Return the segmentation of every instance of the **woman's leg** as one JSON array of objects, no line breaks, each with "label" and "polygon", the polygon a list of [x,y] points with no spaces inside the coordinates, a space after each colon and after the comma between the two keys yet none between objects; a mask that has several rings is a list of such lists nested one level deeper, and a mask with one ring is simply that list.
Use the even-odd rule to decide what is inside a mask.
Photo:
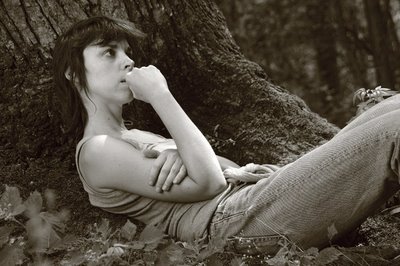
[{"label": "woman's leg", "polygon": [[[400,110],[392,110],[348,129],[330,141],[276,172],[272,181],[262,180],[256,184],[245,188],[231,196],[217,211],[218,218],[213,220],[211,234],[215,236],[226,237],[238,236],[247,239],[257,236],[256,240],[261,246],[263,238],[267,241],[274,240],[274,236],[280,235],[285,236],[303,248],[314,246],[321,247],[328,244],[331,239],[352,230],[360,224],[400,188],[399,184],[400,122]],[[375,114],[381,111],[376,109]]]},{"label": "woman's leg", "polygon": [[343,133],[348,131],[356,127],[377,117],[392,111],[400,109],[400,94],[398,94],[388,98],[364,112],[352,121],[340,131],[337,135],[343,134]]}]

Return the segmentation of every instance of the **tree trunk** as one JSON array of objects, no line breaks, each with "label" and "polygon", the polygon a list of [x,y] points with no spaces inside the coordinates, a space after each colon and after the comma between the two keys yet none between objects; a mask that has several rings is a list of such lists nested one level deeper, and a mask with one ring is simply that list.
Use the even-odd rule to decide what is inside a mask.
[{"label": "tree trunk", "polygon": [[[356,34],[351,34],[354,33],[359,32],[353,16],[354,16],[355,11],[353,6],[349,6],[349,3],[343,2],[342,0],[338,0],[335,4],[335,20],[337,24],[337,33],[340,43],[344,50],[346,63],[349,67],[351,74],[353,77],[353,82],[357,88],[367,87],[367,71],[368,65],[365,59],[367,54],[372,53],[372,51],[367,45],[367,49],[356,44],[362,42],[357,39],[355,41]],[[350,9],[351,16],[345,16],[345,11]]]},{"label": "tree trunk", "polygon": [[[223,17],[212,1],[146,0],[94,1],[87,0],[73,1],[23,0],[19,1],[5,0],[0,3],[0,69],[2,92],[0,96],[0,111],[5,114],[1,133],[1,145],[8,150],[18,150],[19,159],[44,156],[59,151],[57,156],[70,153],[73,146],[64,139],[57,109],[57,101],[53,96],[50,64],[52,49],[55,39],[74,22],[92,15],[103,14],[133,21],[141,29],[148,34],[146,40],[138,44],[136,62],[156,65],[166,76],[171,91],[197,125],[209,138],[218,152],[242,164],[251,161],[267,163],[289,160],[330,138],[337,132],[337,128],[329,124],[326,120],[311,112],[302,100],[288,93],[268,80],[267,76],[258,65],[245,59],[234,42],[227,28]],[[136,102],[126,107],[127,114],[134,118],[134,127],[168,134],[153,110],[145,103]],[[71,149],[65,149],[66,142]]]},{"label": "tree trunk", "polygon": [[385,87],[394,88],[395,85],[394,78],[393,68],[390,63],[391,54],[391,47],[390,38],[380,3],[380,0],[364,0],[364,4],[365,12],[368,24],[369,38],[372,45],[374,59],[376,72],[377,76],[377,82],[381,85]]},{"label": "tree trunk", "polygon": [[390,63],[393,68],[394,76],[395,87],[399,90],[400,72],[400,43],[396,30],[396,25],[395,25],[391,11],[390,0],[384,0],[383,3],[382,8],[383,16],[386,20],[386,24],[388,31],[389,38],[388,39],[390,46],[390,51],[393,56],[390,57]]},{"label": "tree trunk", "polygon": [[339,72],[337,62],[336,37],[332,19],[332,1],[309,1],[307,8],[307,13],[312,23],[311,30],[311,34],[316,53],[316,64],[318,68],[318,71],[321,88],[318,92],[317,98],[321,98],[320,106],[321,114],[327,114],[332,113],[332,109],[336,108],[343,97],[339,80]]}]

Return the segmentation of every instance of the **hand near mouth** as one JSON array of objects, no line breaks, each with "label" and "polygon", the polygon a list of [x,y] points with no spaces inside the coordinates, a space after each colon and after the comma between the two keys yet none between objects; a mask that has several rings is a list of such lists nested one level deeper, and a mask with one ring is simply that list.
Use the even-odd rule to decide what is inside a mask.
[{"label": "hand near mouth", "polygon": [[168,87],[167,83],[164,77],[160,71],[153,65],[150,65],[146,67],[137,68],[133,68],[132,71],[126,74],[125,79],[127,83],[133,94],[134,98],[145,102],[150,103],[158,96],[166,93],[170,93]]}]

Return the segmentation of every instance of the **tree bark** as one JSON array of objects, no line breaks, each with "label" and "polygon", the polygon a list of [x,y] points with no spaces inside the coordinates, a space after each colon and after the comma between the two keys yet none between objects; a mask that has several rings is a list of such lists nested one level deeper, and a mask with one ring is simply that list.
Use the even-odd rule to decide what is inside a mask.
[{"label": "tree bark", "polygon": [[[49,155],[59,150],[58,156],[70,153],[73,145],[64,138],[57,107],[57,100],[53,96],[53,85],[50,72],[50,64],[53,44],[56,38],[73,23],[86,17],[101,14],[131,20],[147,35],[147,39],[137,44],[135,61],[143,65],[151,63],[159,67],[166,77],[171,91],[197,125],[209,138],[217,152],[243,164],[252,161],[265,163],[285,162],[331,138],[338,129],[311,111],[302,100],[290,94],[270,81],[259,65],[246,60],[233,40],[227,28],[223,17],[212,1],[146,0],[95,1],[87,0],[71,1],[25,0],[16,1],[5,0],[0,3],[0,72],[2,91],[0,98],[0,107],[5,119],[1,132],[1,144],[5,150],[18,150],[19,159]],[[168,134],[154,111],[145,103],[135,102],[126,107],[127,115],[134,118],[134,127]]]}]

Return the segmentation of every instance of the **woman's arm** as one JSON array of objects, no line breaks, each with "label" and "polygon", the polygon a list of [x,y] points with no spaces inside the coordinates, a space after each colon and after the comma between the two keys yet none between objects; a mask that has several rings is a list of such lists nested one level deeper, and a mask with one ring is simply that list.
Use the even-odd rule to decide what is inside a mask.
[{"label": "woman's arm", "polygon": [[[177,150],[166,150],[161,152],[161,153],[153,151],[152,153],[144,151],[143,153],[145,157],[150,158],[154,158],[156,159],[154,163],[150,172],[149,185],[155,186],[157,192],[167,191],[170,190],[171,186],[180,184],[183,179],[187,177],[186,167],[185,167]],[[228,159],[220,156],[216,156],[220,165],[222,171],[228,168],[239,168],[240,166]],[[162,184],[161,180],[165,180]]]},{"label": "woman's arm", "polygon": [[209,143],[200,131],[189,118],[176,101],[168,89],[165,79],[158,69],[153,66],[141,68],[135,68],[126,76],[126,80],[137,99],[150,103],[161,119],[175,141],[180,155],[191,179],[202,189],[220,191],[227,185],[216,156]]},{"label": "woman's arm", "polygon": [[103,189],[116,189],[129,192],[146,197],[164,201],[183,202],[193,202],[205,200],[212,198],[222,191],[223,187],[217,188],[209,186],[205,186],[197,184],[192,177],[188,176],[178,185],[173,185],[169,191],[157,192],[154,187],[149,185],[149,175],[155,161],[155,158],[146,158],[143,153],[124,141],[107,135],[101,135],[93,137],[82,146],[79,159],[80,170],[86,181],[93,187],[101,191]]},{"label": "woman's arm", "polygon": [[217,158],[219,162],[220,166],[222,170],[223,171],[228,168],[232,167],[233,168],[240,168],[240,166],[234,162],[224,157],[220,156],[217,155]]}]

